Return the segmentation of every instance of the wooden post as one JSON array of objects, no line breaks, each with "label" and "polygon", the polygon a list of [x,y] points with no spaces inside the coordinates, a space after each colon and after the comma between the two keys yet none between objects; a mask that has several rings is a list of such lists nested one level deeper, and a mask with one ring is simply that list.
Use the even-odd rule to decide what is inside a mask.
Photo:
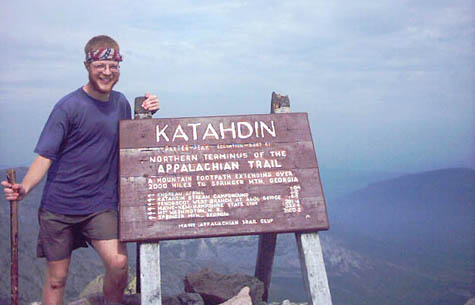
[{"label": "wooden post", "polygon": [[267,233],[259,235],[258,251],[257,256],[256,266],[255,273],[255,277],[262,281],[264,284],[264,288],[263,301],[267,302],[268,300],[272,269],[274,258],[276,243],[277,233]]},{"label": "wooden post", "polygon": [[277,113],[289,113],[290,111],[290,101],[288,96],[282,96],[279,94],[274,93],[276,92],[272,92],[271,107],[271,112],[272,114]]},{"label": "wooden post", "polygon": [[[304,284],[307,295],[309,305],[332,305],[331,296],[323,258],[323,254],[318,233],[317,231],[312,233],[296,233],[296,237]],[[257,258],[255,276],[264,283],[264,292],[263,301],[268,301],[269,290],[273,263],[275,252],[277,234],[273,233],[259,235],[259,241]],[[290,112],[290,102],[288,96],[282,96],[273,92],[271,103],[271,113],[286,113]]]},{"label": "wooden post", "polygon": [[140,243],[140,263],[141,301],[141,305],[161,305],[162,303],[161,283],[160,262],[160,250],[159,241],[152,243]]},{"label": "wooden post", "polygon": [[[258,250],[255,273],[255,277],[262,281],[264,284],[264,289],[263,300],[267,302],[268,300],[270,284],[276,244],[277,234],[275,233],[268,233],[259,235]],[[290,112],[290,104],[288,96],[282,96],[272,91],[271,108],[271,114],[278,113],[286,113]]]},{"label": "wooden post", "polygon": [[[158,241],[151,243],[142,243],[140,242],[136,243],[136,255],[137,253],[136,262],[136,291],[141,294],[141,305],[161,305],[162,303],[161,294],[160,252],[160,246]],[[153,112],[148,111],[143,108],[142,104],[146,97],[137,97],[135,100],[134,115],[134,119],[148,119],[152,118]]]},{"label": "wooden post", "polygon": [[141,274],[140,269],[141,271],[140,262],[140,244],[142,243],[136,242],[136,293],[141,293],[141,280],[140,278]]},{"label": "wooden post", "polygon": [[323,254],[318,232],[311,233],[296,233],[296,237],[302,273],[304,281],[304,285],[307,295],[308,304],[313,305],[332,305],[331,295],[330,293],[326,271],[323,258]]},{"label": "wooden post", "polygon": [[[11,305],[19,305],[19,297],[18,274],[18,205],[16,200],[12,200],[10,203],[10,226],[11,248]],[[11,169],[7,171],[7,179],[9,183],[14,184],[16,183],[16,174],[15,170]]]}]

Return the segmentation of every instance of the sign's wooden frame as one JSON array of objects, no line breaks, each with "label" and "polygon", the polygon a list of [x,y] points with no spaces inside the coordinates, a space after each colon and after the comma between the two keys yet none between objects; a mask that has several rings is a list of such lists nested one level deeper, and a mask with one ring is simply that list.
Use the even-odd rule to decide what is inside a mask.
[{"label": "sign's wooden frame", "polygon": [[277,114],[141,120],[125,120],[120,122],[120,241],[137,241],[232,236],[275,232],[279,233],[328,230],[328,218],[307,113],[283,113]]},{"label": "sign's wooden frame", "polygon": [[[299,232],[295,233],[305,288],[307,295],[308,303],[312,305],[322,304],[325,305],[331,305],[332,301],[325,268],[322,249],[318,233],[318,230],[311,232]],[[137,292],[141,292],[141,304],[146,305],[162,305],[160,262],[160,251],[159,240],[149,242],[141,242],[137,244]],[[264,282],[265,290],[264,300],[267,301],[271,277],[272,268],[275,251],[277,233],[272,232],[260,235],[258,247],[255,276]],[[272,93],[271,113],[281,113],[290,112],[290,107],[288,97],[281,97],[279,94]],[[144,116],[136,114],[136,118],[150,118],[152,114]],[[140,100],[136,99],[136,104],[142,104]]]}]

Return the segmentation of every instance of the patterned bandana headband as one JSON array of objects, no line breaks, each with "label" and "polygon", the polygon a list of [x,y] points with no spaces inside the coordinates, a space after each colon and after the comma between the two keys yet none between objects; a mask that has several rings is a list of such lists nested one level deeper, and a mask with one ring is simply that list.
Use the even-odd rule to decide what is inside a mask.
[{"label": "patterned bandana headband", "polygon": [[86,55],[86,60],[88,63],[99,60],[109,60],[118,61],[118,62],[122,61],[122,57],[117,49],[111,48],[100,48],[100,49],[88,51]]}]

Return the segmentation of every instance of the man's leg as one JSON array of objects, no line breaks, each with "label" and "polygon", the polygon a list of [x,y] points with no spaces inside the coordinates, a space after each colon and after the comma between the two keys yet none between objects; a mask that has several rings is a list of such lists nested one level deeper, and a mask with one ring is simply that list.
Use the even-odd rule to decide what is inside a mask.
[{"label": "man's leg", "polygon": [[103,289],[105,301],[112,303],[120,303],[123,297],[124,291],[127,285],[128,279],[128,261],[126,245],[115,238],[111,240],[92,240],[92,244],[93,246],[100,256],[104,264],[106,272],[105,275]]},{"label": "man's leg", "polygon": [[46,272],[46,276],[43,290],[42,305],[62,305],[63,303],[64,294],[68,271],[70,263],[70,257],[65,259],[56,261],[47,261]]}]

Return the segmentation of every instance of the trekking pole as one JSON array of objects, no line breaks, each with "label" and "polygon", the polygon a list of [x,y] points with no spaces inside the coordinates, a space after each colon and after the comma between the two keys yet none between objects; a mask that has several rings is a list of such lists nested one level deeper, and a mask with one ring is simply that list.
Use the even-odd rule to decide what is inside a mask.
[{"label": "trekking pole", "polygon": [[[11,248],[11,305],[19,305],[18,280],[18,205],[16,200],[10,200],[10,226]],[[7,172],[7,179],[10,184],[16,184],[16,173],[14,169],[9,169]]]}]

